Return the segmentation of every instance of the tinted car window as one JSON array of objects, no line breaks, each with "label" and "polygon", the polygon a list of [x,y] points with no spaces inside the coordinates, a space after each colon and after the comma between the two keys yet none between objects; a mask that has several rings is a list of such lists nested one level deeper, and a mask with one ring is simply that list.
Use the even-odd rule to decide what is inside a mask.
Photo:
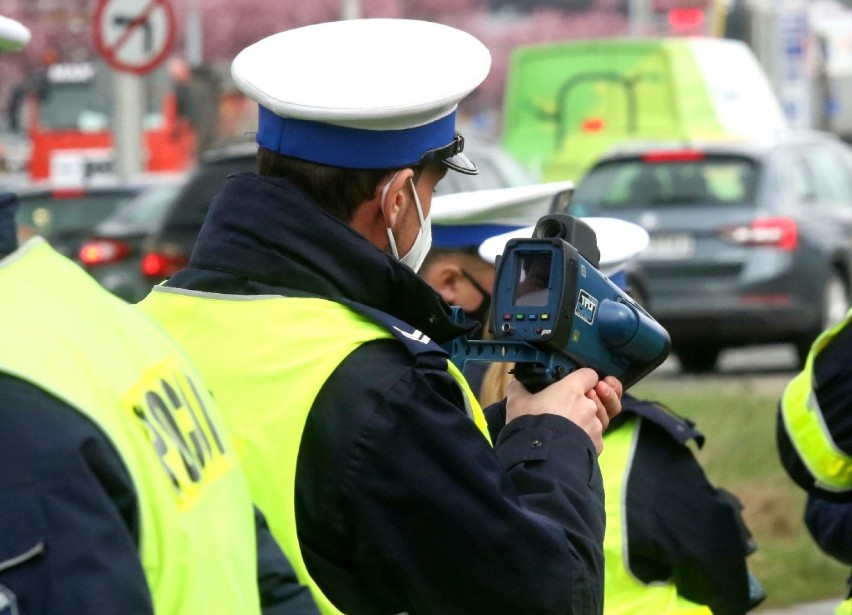
[{"label": "tinted car window", "polygon": [[802,155],[797,152],[788,152],[781,155],[779,159],[779,168],[783,170],[779,177],[780,194],[789,199],[801,203],[816,200],[816,186],[813,174],[805,163]]},{"label": "tinted car window", "polygon": [[255,171],[256,167],[256,159],[253,155],[206,163],[199,165],[192,177],[185,185],[177,197],[171,209],[169,225],[179,227],[200,228],[211,202],[221,189],[226,177],[230,174]]},{"label": "tinted car window", "polygon": [[739,205],[752,202],[758,169],[751,159],[729,156],[709,156],[699,160],[650,162],[643,159],[628,159],[609,162],[592,169],[577,187],[572,202],[572,214],[577,215],[590,215],[602,209],[614,209],[638,206],[658,206],[691,204],[704,205],[709,203]]},{"label": "tinted car window", "polygon": [[66,198],[58,198],[50,193],[27,195],[22,195],[16,217],[20,232],[26,236],[33,233],[41,235],[48,239],[65,234],[83,233],[111,214],[121,205],[133,197],[133,193],[105,191]]},{"label": "tinted car window", "polygon": [[841,156],[841,152],[835,148],[820,146],[809,149],[807,153],[807,163],[816,181],[816,191],[818,199],[823,203],[841,205],[848,208],[852,205],[852,187],[848,170]]},{"label": "tinted car window", "polygon": [[475,175],[468,175],[449,171],[435,189],[435,194],[448,194],[478,190],[486,190],[533,184],[532,175],[514,159],[495,147],[486,150],[475,147],[465,151],[475,163],[479,169],[479,173]]},{"label": "tinted car window", "polygon": [[502,188],[507,185],[496,165],[489,160],[481,158],[475,161],[480,172],[474,176],[470,176],[458,173],[448,172],[442,181],[437,185],[435,190],[436,194],[447,194],[475,190],[484,190]]},{"label": "tinted car window", "polygon": [[481,158],[478,163],[479,173],[475,180],[478,189],[496,189],[504,187],[507,182],[502,178],[499,170],[491,160]]},{"label": "tinted car window", "polygon": [[131,200],[102,222],[97,228],[97,232],[106,234],[131,231],[145,232],[154,230],[180,188],[180,184],[165,184],[150,188]]}]

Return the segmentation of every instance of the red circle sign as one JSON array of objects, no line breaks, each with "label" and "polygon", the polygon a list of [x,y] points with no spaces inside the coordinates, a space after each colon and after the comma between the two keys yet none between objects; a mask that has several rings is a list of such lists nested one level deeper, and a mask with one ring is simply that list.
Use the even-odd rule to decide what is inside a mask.
[{"label": "red circle sign", "polygon": [[151,71],[166,59],[174,43],[176,24],[175,14],[169,0],[99,0],[94,19],[95,45],[102,57],[117,70],[141,74]]}]

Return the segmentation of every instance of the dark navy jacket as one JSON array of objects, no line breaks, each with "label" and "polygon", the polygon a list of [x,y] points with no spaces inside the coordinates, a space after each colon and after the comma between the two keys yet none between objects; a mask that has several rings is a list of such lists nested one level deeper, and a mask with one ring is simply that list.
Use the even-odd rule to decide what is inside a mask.
[{"label": "dark navy jacket", "polygon": [[655,402],[639,400],[625,393],[622,404],[622,413],[611,422],[609,429],[615,431],[632,417],[639,417],[642,422],[627,482],[625,511],[630,568],[634,575],[645,583],[672,579],[681,595],[694,602],[709,606],[715,615],[741,615],[751,609],[746,555],[754,546],[741,516],[741,506],[735,496],[710,484],[703,470],[687,444],[692,439],[702,446],[704,437],[687,421],[673,414]]},{"label": "dark navy jacket", "polygon": [[[705,438],[690,422],[674,414],[656,402],[640,400],[625,392],[622,399],[622,412],[610,421],[607,433],[611,433],[636,420],[642,421],[628,478],[625,510],[630,570],[642,583],[673,581],[680,595],[696,603],[709,606],[715,615],[741,615],[755,606],[750,597],[746,556],[755,546],[741,516],[741,505],[734,495],[710,484],[703,470],[687,444],[693,440],[701,447]],[[502,417],[495,413],[489,415],[489,428],[495,436],[502,429]]]},{"label": "dark navy jacket", "polygon": [[[847,501],[839,502],[824,499],[818,495],[811,493],[807,498],[805,513],[805,524],[813,538],[822,551],[846,565],[852,565],[852,502]],[[848,588],[847,597],[852,597],[852,575],[847,582]]]},{"label": "dark navy jacket", "polygon": [[[493,449],[465,414],[461,390],[447,372],[444,352],[411,353],[398,339],[382,339],[360,346],[330,375],[310,410],[299,453],[296,481],[296,517],[302,552],[311,575],[337,606],[346,613],[481,613],[521,615],[528,613],[600,613],[602,608],[602,542],[604,523],[602,483],[593,444],[581,429],[561,416],[549,415],[521,417],[504,427]],[[403,321],[439,342],[462,333],[449,319],[449,307],[413,271],[375,247],[348,226],[319,209],[306,195],[284,180],[245,174],[231,177],[212,204],[187,269],[170,278],[167,285],[201,291],[237,294],[307,294],[366,305]]]},{"label": "dark navy jacket", "polygon": [[805,523],[815,541],[824,552],[845,564],[852,566],[852,502],[837,502],[826,500],[810,493],[807,500],[805,514]]}]

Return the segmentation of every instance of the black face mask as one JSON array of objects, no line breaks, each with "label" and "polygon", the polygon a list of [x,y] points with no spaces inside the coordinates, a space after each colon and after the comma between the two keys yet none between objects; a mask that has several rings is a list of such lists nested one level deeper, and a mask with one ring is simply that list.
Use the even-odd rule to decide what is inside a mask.
[{"label": "black face mask", "polygon": [[482,338],[485,331],[487,331],[489,323],[490,307],[492,297],[490,293],[486,290],[469,274],[462,269],[462,274],[477,290],[482,295],[482,299],[478,307],[472,311],[464,311],[468,319],[479,322],[481,326],[478,337]]}]

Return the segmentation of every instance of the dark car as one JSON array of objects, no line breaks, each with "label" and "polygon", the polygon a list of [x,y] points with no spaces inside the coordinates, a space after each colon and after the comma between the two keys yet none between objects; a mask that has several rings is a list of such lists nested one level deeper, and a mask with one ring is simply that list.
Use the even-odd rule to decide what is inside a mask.
[{"label": "dark car", "polygon": [[46,184],[17,186],[11,189],[19,196],[19,205],[16,216],[19,240],[23,241],[34,235],[43,236],[58,252],[75,259],[83,241],[95,226],[151,184],[142,180],[60,188]]},{"label": "dark car", "polygon": [[852,265],[852,149],[832,135],[816,132],[788,134],[765,142],[719,141],[680,143],[643,143],[622,147],[601,158],[577,184],[568,212],[578,216],[614,216],[642,225],[650,233],[651,243],[639,258],[638,292],[650,313],[670,332],[675,353],[685,371],[699,372],[712,370],[722,349],[756,344],[793,343],[802,361],[813,339],[825,327],[840,320],[849,309]]},{"label": "dark car", "polygon": [[[145,242],[145,253],[141,263],[141,271],[148,287],[160,282],[188,264],[189,256],[211,201],[220,190],[227,176],[236,173],[254,171],[256,148],[255,143],[243,143],[208,152],[167,209],[158,227]],[[473,176],[449,172],[437,187],[436,194],[447,194],[464,191],[526,185],[534,182],[530,173],[509,155],[495,145],[489,144],[485,146],[467,146],[465,151],[480,168],[480,175]]]},{"label": "dark car", "polygon": [[131,199],[92,229],[90,234],[81,245],[78,256],[79,263],[104,287],[129,302],[137,302],[146,296],[150,289],[150,284],[140,276],[140,266],[143,254],[142,247],[147,236],[156,229],[167,209],[179,192],[182,183],[176,180],[149,187]]}]

